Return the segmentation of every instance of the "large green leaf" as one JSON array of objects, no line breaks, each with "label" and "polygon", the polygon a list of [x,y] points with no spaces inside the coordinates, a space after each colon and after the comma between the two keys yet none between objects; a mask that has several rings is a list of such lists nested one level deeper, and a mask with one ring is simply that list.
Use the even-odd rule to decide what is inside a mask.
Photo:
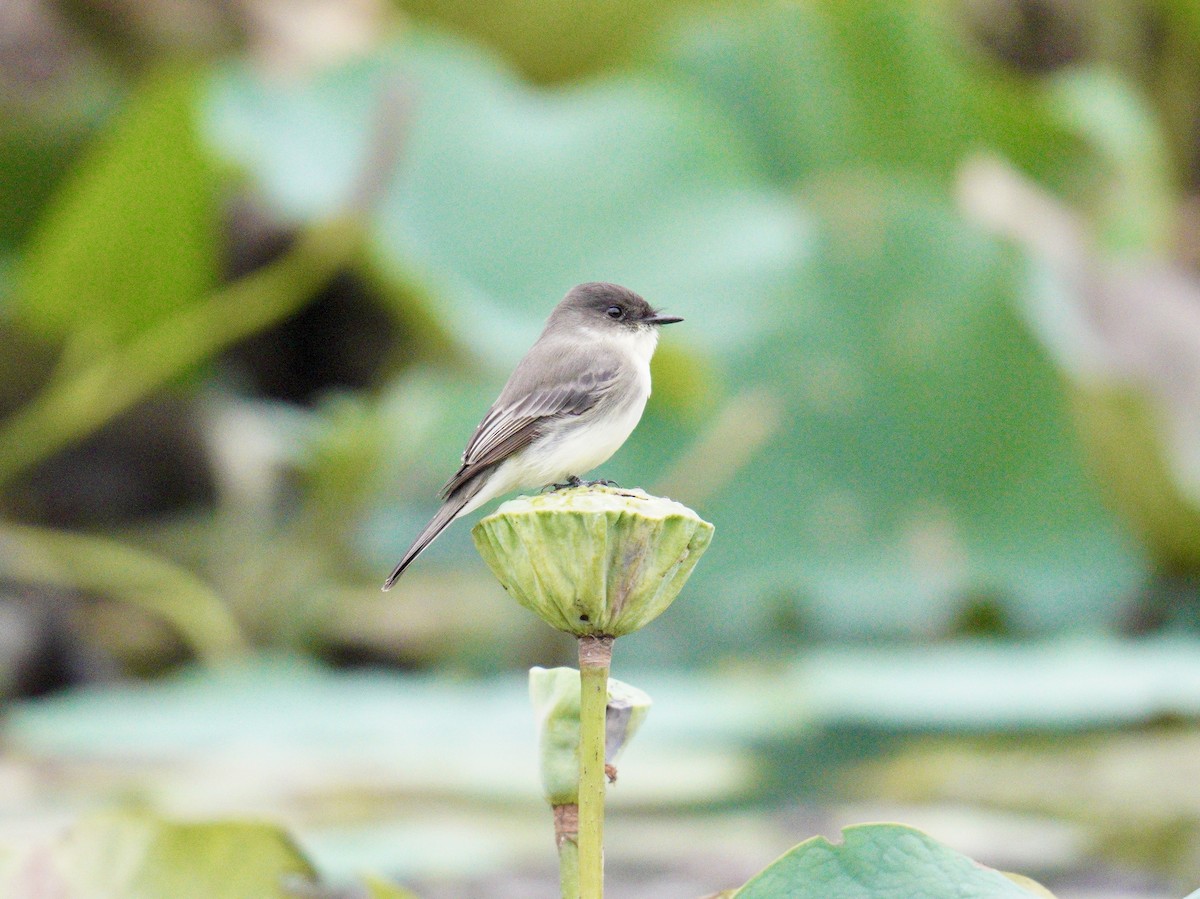
[{"label": "large green leaf", "polygon": [[197,80],[193,73],[173,71],[152,78],[128,100],[128,105],[96,143],[84,154],[45,210],[23,258],[17,294],[18,313],[30,324],[53,336],[78,335],[77,352],[104,350],[202,296],[216,282],[217,270],[216,176],[211,162],[200,147],[194,128]]},{"label": "large green leaf", "polygon": [[984,145],[1001,150],[1043,174],[1062,170],[1071,143],[1031,84],[1021,84],[970,54],[939,9],[913,0],[885,4],[864,0],[821,0],[811,3],[765,2],[690,20],[667,43],[664,56],[667,69],[734,115],[740,130],[754,142],[775,176],[796,181],[828,167],[902,166],[936,178],[949,179],[965,153]]},{"label": "large green leaf", "polygon": [[[748,459],[741,458],[749,426],[718,436],[702,455],[705,474],[731,464],[740,466],[706,497],[690,493],[707,481],[681,475],[672,490],[717,525],[719,534],[680,600],[667,616],[687,644],[711,647],[777,631],[780,622],[818,633],[845,635],[943,632],[970,602],[992,603],[1017,630],[1093,628],[1115,621],[1121,599],[1145,577],[1145,561],[1100,500],[1083,471],[1057,376],[1006,299],[1009,269],[987,239],[963,226],[946,201],[903,178],[831,179],[812,192],[822,221],[819,252],[791,315],[780,315],[750,350],[728,358],[724,378],[732,406],[757,403],[776,410],[774,422]],[[648,443],[672,444],[671,421],[643,421]],[[661,654],[661,634],[645,650]]]},{"label": "large green leaf", "polygon": [[[962,191],[964,210],[996,233],[1014,241],[1028,257],[1021,299],[1030,326],[1071,383],[1074,415],[1094,470],[1101,476],[1112,503],[1139,534],[1163,571],[1194,572],[1200,564],[1200,421],[1195,400],[1200,391],[1200,346],[1195,339],[1200,325],[1200,285],[1186,269],[1146,254],[1154,242],[1147,212],[1164,196],[1136,172],[1155,168],[1135,159],[1141,151],[1128,148],[1118,153],[1112,194],[1099,205],[1107,243],[1124,242],[1125,254],[1109,256],[1098,251],[1094,233],[1081,214],[997,160],[978,160],[963,172]],[[1127,200],[1133,193],[1148,199],[1140,205]],[[1142,210],[1129,216],[1123,209],[1137,205]],[[1129,144],[1129,136],[1112,142]],[[1103,80],[1084,93],[1104,86]]]},{"label": "large green leaf", "polygon": [[990,869],[939,843],[918,830],[898,824],[872,824],[844,828],[843,842],[835,844],[819,836],[801,843],[745,884],[734,896],[738,899],[911,899],[1025,899],[1046,893],[1023,887],[1003,873]]},{"label": "large green leaf", "polygon": [[[68,691],[15,706],[6,720],[5,743],[31,780],[48,771],[72,789],[56,795],[55,816],[130,796],[182,815],[235,816],[254,810],[284,815],[323,874],[340,885],[371,870],[412,879],[509,869],[517,859],[546,860],[550,820],[539,790],[536,728],[524,677],[476,681],[409,676],[381,671],[328,671],[304,662],[272,660],[212,670],[195,670],[157,682]],[[693,807],[748,796],[763,776],[743,744],[798,727],[801,714],[778,706],[779,694],[742,683],[678,678],[668,688],[672,708],[654,727],[650,746],[635,742],[624,755],[613,805],[626,808]],[[20,796],[8,808],[18,830],[44,822],[49,795]]]},{"label": "large green leaf", "polygon": [[1138,727],[1160,719],[1192,720],[1200,717],[1200,651],[1192,639],[1123,640],[1087,639],[1042,644],[954,643],[920,649],[831,647],[814,650],[794,664],[791,692],[805,697],[806,712],[831,730],[871,728],[895,733],[952,732],[964,733],[1079,732]]},{"label": "large green leaf", "polygon": [[[538,792],[536,734],[526,683],[516,676],[485,680],[440,679],[376,671],[329,671],[305,664],[260,659],[256,664],[187,672],[151,683],[73,690],[11,706],[4,735],[14,778],[38,782],[50,773],[70,791],[9,797],[10,830],[33,830],[49,811],[55,816],[129,795],[185,815],[237,815],[252,807],[285,815],[322,872],[339,884],[372,869],[423,881],[439,873],[511,869],[515,858],[545,859],[548,820]],[[863,734],[999,733],[1008,746],[1016,735],[1127,729],[1119,741],[1136,743],[1135,729],[1146,721],[1195,717],[1200,707],[1200,658],[1195,641],[1029,646],[970,644],[870,651],[845,647],[813,649],[792,673],[732,666],[715,673],[647,671],[637,679],[654,692],[656,707],[623,759],[611,802],[632,820],[640,810],[654,813],[642,834],[660,834],[664,808],[682,820],[690,807],[738,804],[782,778],[828,788],[847,775],[840,765],[879,745]],[[1014,748],[996,774],[996,757],[973,748],[939,774],[948,784],[939,798],[1019,806],[1045,782],[1084,803],[1054,807],[1078,813],[1110,795],[1086,797],[1088,782],[1062,773],[1086,759],[1086,747],[1032,783],[1022,775],[1028,756]],[[897,764],[887,798],[927,801],[929,785],[942,783]],[[1117,816],[1133,822],[1149,808],[1123,786]],[[856,798],[878,801],[879,793],[855,770]],[[794,751],[787,768],[749,747]],[[1194,736],[1183,734],[1178,759],[1195,758]],[[1121,780],[1125,766],[1094,762],[1102,775]],[[759,865],[767,839],[743,835]],[[1159,777],[1147,803],[1155,803],[1172,782]],[[1153,748],[1137,764],[1154,781]],[[678,860],[678,839],[671,839],[667,855]],[[631,670],[621,645],[617,669]],[[1106,816],[1083,814],[1090,828]],[[731,824],[716,829],[727,839]]]},{"label": "large green leaf", "polygon": [[786,196],[766,186],[729,122],[690,94],[649,76],[621,76],[562,90],[534,91],[476,51],[431,33],[418,32],[380,56],[301,85],[264,81],[247,70],[229,70],[213,82],[207,114],[208,132],[223,152],[243,166],[282,213],[297,218],[320,216],[348,201],[365,164],[377,107],[397,90],[407,98],[403,163],[375,204],[374,241],[380,268],[399,277],[417,270],[434,286],[434,318],[483,358],[507,368],[534,339],[548,310],[574,282],[600,279],[626,283],[663,305],[695,318],[691,340],[727,348],[750,337],[762,312],[783,298],[794,281],[807,234],[802,217]]}]

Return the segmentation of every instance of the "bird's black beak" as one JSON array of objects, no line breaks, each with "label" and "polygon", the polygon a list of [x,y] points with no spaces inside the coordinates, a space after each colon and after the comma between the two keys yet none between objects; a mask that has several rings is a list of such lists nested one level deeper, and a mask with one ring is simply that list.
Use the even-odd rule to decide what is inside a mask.
[{"label": "bird's black beak", "polygon": [[664,325],[674,323],[682,322],[684,318],[672,316],[666,316],[657,313],[642,319],[642,323],[653,325]]}]

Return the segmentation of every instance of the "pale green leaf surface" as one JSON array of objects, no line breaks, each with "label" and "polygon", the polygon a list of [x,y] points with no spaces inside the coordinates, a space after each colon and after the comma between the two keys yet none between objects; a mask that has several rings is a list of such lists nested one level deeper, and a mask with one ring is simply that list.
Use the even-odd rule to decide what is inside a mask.
[{"label": "pale green leaf surface", "polygon": [[824,724],[917,731],[1083,730],[1137,725],[1165,717],[1194,718],[1200,716],[1200,646],[1186,638],[1126,641],[1091,639],[1040,644],[962,643],[912,649],[820,649],[809,654],[792,668],[793,692],[803,696],[807,713]]},{"label": "pale green leaf surface", "polygon": [[[964,172],[962,198],[969,215],[1019,245],[1029,259],[1019,298],[1026,321],[1070,381],[1072,418],[1095,471],[1101,474],[1108,500],[1138,534],[1162,570],[1191,571],[1200,559],[1200,426],[1194,400],[1200,383],[1191,373],[1200,352],[1193,337],[1200,323],[1197,307],[1200,288],[1186,268],[1155,257],[1149,237],[1128,241],[1122,252],[1109,256],[1097,247],[1094,232],[1104,225],[1089,225],[1081,211],[1070,207],[1001,162],[980,159]],[[1124,172],[1105,176],[1114,184],[1105,201],[1119,218],[1126,209],[1153,206],[1153,188]],[[1077,72],[1077,90],[1103,88],[1110,80]],[[1116,196],[1127,190],[1146,196],[1145,204]],[[1137,146],[1140,136],[1126,139]],[[1092,217],[1105,218],[1105,208]]]},{"label": "pale green leaf surface", "polygon": [[[1010,275],[992,243],[961,224],[949,204],[921,186],[900,178],[847,178],[825,182],[815,196],[822,217],[821,250],[804,283],[805,307],[765,328],[752,350],[731,361],[725,381],[730,395],[766,394],[783,410],[775,428],[721,489],[706,497],[691,497],[683,475],[676,496],[715,523],[721,533],[692,577],[688,602],[677,603],[665,619],[698,645],[715,649],[790,620],[806,632],[837,635],[938,633],[949,627],[970,599],[991,600],[1012,626],[1034,632],[1096,629],[1117,620],[1119,597],[1129,595],[1146,577],[1146,558],[1104,505],[1084,470],[1058,376],[1005,297]],[[646,448],[678,445],[676,423],[648,418],[621,456],[632,471],[654,470]],[[707,448],[702,463],[707,473],[741,452],[740,431]],[[658,634],[646,652],[663,650]]]},{"label": "pale green leaf surface", "polygon": [[817,836],[798,845],[748,882],[734,895],[739,899],[912,899],[919,896],[923,899],[1029,899],[1033,894],[1002,874],[940,844],[920,831],[898,824],[868,824],[844,828],[841,843],[834,843]]},{"label": "pale green leaf surface", "polygon": [[[423,813],[432,797],[484,802],[501,819],[525,808],[535,832],[545,827],[538,783],[536,725],[523,678],[454,682],[376,672],[336,672],[280,658],[267,663],[189,672],[151,684],[77,690],[11,706],[4,733],[12,765],[23,759],[75,784],[76,810],[131,795],[184,814],[229,816],[269,810],[297,818],[297,832],[324,874],[346,879],[370,870],[407,874],[497,864],[517,847],[476,810],[469,817],[469,830]],[[614,808],[680,808],[753,796],[763,783],[763,762],[747,746],[805,745],[816,752],[822,734],[857,733],[1015,733],[1129,727],[1155,720],[1200,717],[1200,651],[1189,641],[1101,642],[1030,647],[967,644],[906,650],[812,649],[803,665],[786,672],[734,669],[706,676],[638,670],[622,663],[620,671],[655,693],[655,708],[621,762],[620,787],[609,796]],[[974,766],[986,769],[989,757],[971,756]],[[346,819],[348,797],[358,812]]]},{"label": "pale green leaf surface", "polygon": [[[1161,717],[1200,717],[1200,652],[1192,640],[1096,640],[1025,646],[969,642],[917,649],[814,648],[786,674],[736,670],[708,676],[633,669],[629,677],[655,692],[655,713],[629,752],[657,747],[678,758],[685,745],[727,746],[745,741],[793,738],[809,725],[870,724],[917,731],[1069,727],[1081,729],[1134,725]],[[488,731],[505,766],[526,754],[532,757],[535,731],[526,682],[518,677],[457,683],[377,672],[333,672],[291,658],[191,671],[152,684],[78,690],[13,705],[6,722],[9,745],[29,753],[64,759],[114,757],[135,753],[144,758],[197,757],[209,748],[248,739],[260,745],[347,753],[366,767],[391,759],[397,776],[411,768],[417,778],[437,775],[442,783],[469,779],[474,767],[443,764],[452,753],[486,763],[493,753],[481,752],[474,735]],[[503,792],[506,784],[490,769],[478,771],[480,782]]]},{"label": "pale green leaf surface", "polygon": [[722,10],[687,21],[662,49],[664,68],[728,111],[754,143],[772,174],[787,181],[802,181],[824,170],[861,167],[906,168],[933,179],[949,180],[965,153],[989,145],[1045,174],[1065,165],[1070,142],[1034,89],[987,67],[970,53],[944,19],[926,4],[906,1],[882,4],[865,0],[824,0],[805,4],[774,2],[754,4],[740,11]]},{"label": "pale green leaf surface", "polygon": [[[538,786],[537,733],[524,678],[466,682],[374,672],[332,672],[298,660],[277,659],[207,671],[194,670],[156,683],[72,691],[12,708],[6,720],[6,746],[20,757],[78,777],[72,808],[89,809],[135,794],[149,804],[184,814],[232,816],[266,812],[287,816],[323,875],[340,882],[373,870],[393,874],[480,871],[511,862],[516,851],[543,858],[548,822]],[[670,709],[662,722],[649,721],[622,758],[620,789],[611,792],[612,807],[707,804],[749,794],[762,772],[741,744],[747,734],[776,734],[802,725],[797,715],[780,708],[763,688],[747,696],[744,684],[708,682],[700,694],[680,681],[669,684]],[[445,812],[445,797],[480,802],[462,820]]]},{"label": "pale green leaf surface", "polygon": [[728,346],[747,339],[755,327],[751,310],[768,308],[784,296],[804,252],[807,226],[787,196],[762,184],[750,155],[721,115],[667,82],[644,75],[611,77],[559,90],[534,90],[479,53],[438,34],[414,30],[406,39],[378,56],[297,87],[261,81],[246,70],[229,69],[213,81],[206,107],[207,134],[227,157],[244,167],[283,213],[300,218],[324,215],[348,201],[367,154],[370,130],[381,96],[405,96],[403,161],[376,203],[375,244],[383,271],[421,271],[435,287],[435,316],[481,357],[510,365],[536,336],[548,308],[574,283],[591,279],[622,282],[683,315],[704,309],[691,339]]}]

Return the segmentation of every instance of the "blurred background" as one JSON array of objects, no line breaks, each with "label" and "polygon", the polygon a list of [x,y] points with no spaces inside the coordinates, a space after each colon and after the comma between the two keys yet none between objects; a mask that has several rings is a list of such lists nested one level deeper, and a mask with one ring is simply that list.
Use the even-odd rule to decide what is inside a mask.
[{"label": "blurred background", "polygon": [[1200,9],[1192,0],[802,0],[795,2],[494,0],[3,0],[0,20],[0,828],[4,846],[44,842],[88,810],[126,803],[184,817],[254,815],[284,821],[335,887],[374,870],[431,897],[554,895],[550,816],[539,800],[525,669],[572,662],[573,644],[509,601],[471,548],[469,520],[450,530],[388,595],[377,587],[432,510],[467,438],[555,302],[577,281],[616,280],[687,320],[665,334],[654,364],[655,392],[639,430],[597,475],[680,499],[716,525],[715,541],[671,611],[619,645],[613,674],[650,692],[657,704],[611,791],[607,865],[612,896],[690,897],[737,885],[796,841],[861,820],[902,820],[989,864],[1038,877],[1062,897],[1180,897],[1200,883]]}]

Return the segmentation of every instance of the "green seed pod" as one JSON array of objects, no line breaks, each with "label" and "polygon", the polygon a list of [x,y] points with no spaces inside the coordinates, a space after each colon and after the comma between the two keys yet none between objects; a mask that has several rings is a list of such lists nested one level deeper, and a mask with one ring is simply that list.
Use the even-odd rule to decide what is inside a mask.
[{"label": "green seed pod", "polygon": [[579,636],[596,635],[620,636],[636,631],[661,614],[672,603],[712,538],[713,526],[679,503],[638,490],[593,486],[520,497],[503,504],[495,513],[482,519],[472,531],[477,549],[506,590],[520,603],[557,629]]},{"label": "green seed pod", "polygon": [[[535,667],[530,670],[529,687],[538,727],[540,764],[544,794],[551,805],[575,804],[578,800],[580,712],[580,675],[578,670],[565,667],[550,669]],[[650,696],[635,687],[610,678],[608,682],[605,762],[612,765],[645,719],[651,705]]]}]

